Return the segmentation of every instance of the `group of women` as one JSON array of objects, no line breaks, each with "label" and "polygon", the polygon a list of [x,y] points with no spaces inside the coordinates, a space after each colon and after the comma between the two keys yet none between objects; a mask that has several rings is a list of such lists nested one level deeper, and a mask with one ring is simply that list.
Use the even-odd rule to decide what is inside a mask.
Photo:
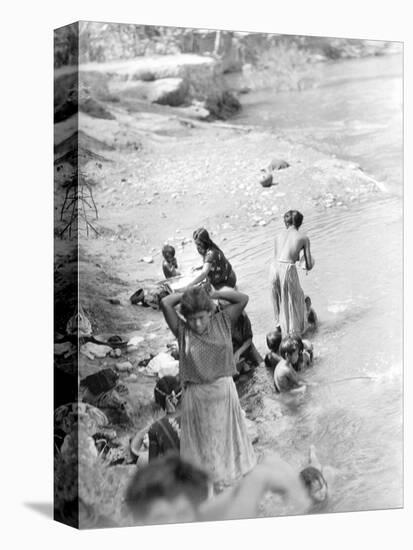
[{"label": "group of women", "polygon": [[[178,342],[180,378],[182,389],[181,414],[178,421],[175,417],[163,421],[164,426],[155,425],[158,435],[152,433],[152,441],[167,440],[166,446],[173,444],[173,429],[179,430],[181,457],[205,469],[217,486],[231,484],[249,472],[256,465],[256,457],[247,433],[247,429],[233,377],[236,373],[231,334],[231,328],[243,313],[249,297],[236,289],[236,275],[230,263],[220,249],[211,239],[206,229],[202,228],[194,232],[194,242],[204,261],[201,271],[182,292],[170,294],[161,301],[161,309],[168,325]],[[276,239],[276,249],[272,271],[272,292],[276,323],[284,336],[301,334],[305,329],[305,303],[295,264],[301,260],[305,269],[311,269],[314,264],[308,238],[299,232],[303,217],[298,211],[288,211],[284,217],[286,231]],[[157,400],[164,398],[170,400],[171,392],[163,391],[157,386],[159,394]],[[217,309],[214,300],[224,300],[228,305],[223,309]],[[176,388],[174,395],[175,401],[180,390]],[[209,285],[198,284],[208,280]]]}]

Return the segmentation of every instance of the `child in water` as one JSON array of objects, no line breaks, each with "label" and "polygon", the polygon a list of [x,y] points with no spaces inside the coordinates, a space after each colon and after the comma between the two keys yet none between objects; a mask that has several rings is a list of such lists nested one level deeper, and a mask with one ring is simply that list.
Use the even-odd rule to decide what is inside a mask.
[{"label": "child in water", "polygon": [[311,342],[306,339],[302,339],[298,336],[294,336],[292,339],[296,341],[299,349],[298,361],[292,365],[297,373],[312,366],[313,362],[313,346]]},{"label": "child in water", "polygon": [[308,296],[306,296],[305,299],[306,312],[307,316],[308,330],[316,330],[316,329],[318,325],[318,318],[316,313],[313,307],[312,306],[311,298]]},{"label": "child in water", "polygon": [[178,270],[178,266],[177,261],[175,255],[175,250],[173,246],[166,244],[162,249],[162,253],[164,260],[162,264],[162,267],[165,278],[169,278],[174,277],[180,275],[180,273]]},{"label": "child in water", "polygon": [[304,382],[299,377],[293,366],[297,364],[299,360],[300,347],[296,339],[289,337],[282,339],[279,349],[279,352],[282,358],[277,365],[274,372],[274,381],[275,387],[278,392],[285,392],[305,389]]},{"label": "child in water", "polygon": [[299,476],[305,487],[311,500],[314,505],[319,505],[327,500],[328,496],[328,486],[325,478],[323,474],[323,470],[315,452],[315,447],[311,444],[309,454],[309,465],[301,471]]},{"label": "child in water", "polygon": [[281,331],[279,327],[274,331],[270,332],[266,335],[266,339],[267,345],[270,351],[266,355],[264,360],[267,368],[274,370],[282,358],[279,354],[279,348],[282,340]]}]

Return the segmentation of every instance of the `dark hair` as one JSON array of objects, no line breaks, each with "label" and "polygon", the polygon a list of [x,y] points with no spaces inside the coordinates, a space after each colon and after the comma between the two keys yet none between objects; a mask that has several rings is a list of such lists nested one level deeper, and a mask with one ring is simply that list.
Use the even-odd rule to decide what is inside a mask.
[{"label": "dark hair", "polygon": [[197,245],[198,243],[202,244],[205,249],[214,248],[212,249],[220,250],[218,246],[212,241],[208,232],[205,228],[199,228],[193,232],[193,239]]},{"label": "dark hair", "polygon": [[305,304],[307,304],[311,305],[312,303],[310,296],[306,295],[308,296],[305,296]]},{"label": "dark hair", "polygon": [[189,316],[202,311],[213,311],[215,308],[214,302],[211,299],[204,288],[200,286],[196,286],[189,289],[185,291],[181,299],[181,311],[182,315],[186,318]]},{"label": "dark hair", "polygon": [[171,261],[172,265],[176,268],[178,267],[177,265],[177,261],[175,257],[175,248],[171,245],[167,244],[163,246],[162,250],[162,254],[165,258],[165,254],[168,253],[172,255],[173,257]]},{"label": "dark hair", "polygon": [[264,361],[267,368],[271,369],[275,369],[280,360],[279,356],[274,352],[270,352],[265,355],[265,357]]},{"label": "dark hair", "polygon": [[129,484],[126,491],[125,502],[135,518],[144,516],[154,501],[161,498],[171,501],[181,495],[186,496],[193,506],[197,506],[208,497],[209,477],[207,473],[192,464],[181,459],[178,453],[169,453],[150,462],[144,467],[136,472]]},{"label": "dark hair", "polygon": [[282,340],[282,336],[280,331],[276,330],[271,332],[267,333],[266,338],[266,342],[269,349],[277,353]]},{"label": "dark hair", "polygon": [[327,483],[321,471],[316,468],[312,466],[308,466],[301,471],[299,475],[300,478],[303,483],[308,491],[309,496],[314,500],[319,501],[316,499],[314,499],[312,491],[312,483],[316,481],[320,482],[320,486],[326,486],[328,489]]},{"label": "dark hair", "polygon": [[162,249],[162,254],[167,253],[169,253],[175,256],[175,249],[172,245],[168,244],[165,244]]},{"label": "dark hair", "polygon": [[304,216],[299,211],[295,210],[288,210],[284,215],[284,221],[287,228],[292,225],[293,225],[298,229],[302,224]]},{"label": "dark hair", "polygon": [[296,339],[291,337],[287,337],[282,340],[282,341],[279,348],[279,353],[281,357],[285,359],[287,354],[291,355],[297,350],[299,350],[299,345]]},{"label": "dark hair", "polygon": [[304,344],[301,337],[297,335],[293,335],[295,336],[290,337],[297,342],[299,352],[301,353],[303,352],[305,348],[304,349]]},{"label": "dark hair", "polygon": [[166,398],[174,392],[177,398],[180,399],[181,395],[181,386],[179,378],[174,376],[164,376],[163,378],[159,379],[154,389],[154,397],[155,401],[162,409],[166,410]]}]

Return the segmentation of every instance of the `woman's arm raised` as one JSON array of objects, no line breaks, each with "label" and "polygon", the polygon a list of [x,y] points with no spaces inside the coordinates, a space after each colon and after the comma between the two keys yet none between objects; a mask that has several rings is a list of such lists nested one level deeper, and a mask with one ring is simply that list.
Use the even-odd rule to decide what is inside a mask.
[{"label": "woman's arm raised", "polygon": [[225,307],[225,312],[227,312],[231,319],[231,321],[236,321],[242,313],[245,308],[247,304],[249,299],[248,295],[237,291],[231,288],[224,288],[217,291],[212,292],[209,296],[213,299],[222,299],[231,302],[229,306]]},{"label": "woman's arm raised", "polygon": [[169,295],[162,299],[160,304],[160,308],[168,325],[175,337],[178,337],[178,329],[179,319],[175,307],[181,302],[182,293],[175,293]]}]

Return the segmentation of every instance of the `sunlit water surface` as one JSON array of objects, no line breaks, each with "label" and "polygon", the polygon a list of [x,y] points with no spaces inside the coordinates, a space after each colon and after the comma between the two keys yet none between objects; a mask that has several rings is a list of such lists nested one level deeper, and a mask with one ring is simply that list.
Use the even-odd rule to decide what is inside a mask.
[{"label": "sunlit water surface", "polygon": [[[275,94],[269,90],[249,94],[243,98],[244,108],[237,122],[266,128],[339,157],[358,161],[364,170],[387,185],[390,193],[349,209],[335,208],[305,215],[303,229],[310,236],[316,263],[314,271],[301,277],[303,288],[310,295],[321,322],[319,332],[312,337],[316,356],[314,368],[304,376],[320,385],[309,388],[298,408],[285,408],[285,428],[277,439],[268,444],[268,450],[276,450],[296,466],[305,462],[309,445],[315,444],[322,463],[335,469],[336,474],[326,512],[400,507],[403,501],[402,482],[402,311],[403,297],[402,280],[403,258],[402,227],[402,60],[399,55],[326,64],[317,69],[318,87],[304,91]],[[280,222],[261,229],[256,235],[240,234],[232,236],[230,253],[223,246],[235,268],[240,286],[250,297],[248,312],[251,318],[258,349],[265,352],[265,335],[274,325],[268,278],[268,271],[275,233],[282,227]],[[269,501],[264,508],[264,514],[279,513],[280,508]],[[272,388],[268,386],[265,391],[275,399]]]}]

